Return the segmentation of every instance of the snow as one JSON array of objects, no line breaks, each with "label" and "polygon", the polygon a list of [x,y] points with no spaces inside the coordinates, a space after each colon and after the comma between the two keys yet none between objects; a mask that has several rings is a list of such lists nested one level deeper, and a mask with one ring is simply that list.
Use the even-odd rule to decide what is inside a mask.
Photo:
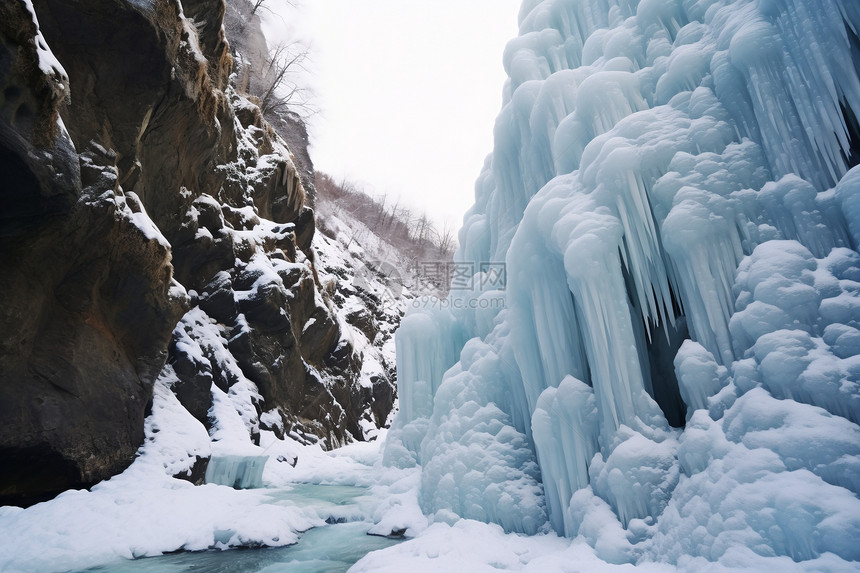
[{"label": "snow", "polygon": [[36,34],[33,40],[37,51],[39,68],[43,74],[53,82],[52,89],[61,94],[69,94],[68,76],[62,65],[50,49],[41,31],[33,4],[31,0],[23,0],[24,7],[30,14],[36,30]]},{"label": "snow", "polygon": [[469,520],[459,520],[454,525],[435,523],[418,538],[395,547],[393,551],[373,552],[357,563],[351,570],[355,572],[372,572],[377,573],[403,571],[403,567],[408,563],[409,570],[417,572],[460,571],[475,571],[522,570],[522,566],[543,553],[561,549],[565,543],[555,536],[532,539],[505,535],[500,527],[495,527]]},{"label": "snow", "polygon": [[133,192],[127,190],[122,197],[117,197],[118,215],[130,221],[144,236],[149,241],[155,241],[165,249],[170,249],[170,244],[155,224],[149,217],[142,203],[137,195]]}]

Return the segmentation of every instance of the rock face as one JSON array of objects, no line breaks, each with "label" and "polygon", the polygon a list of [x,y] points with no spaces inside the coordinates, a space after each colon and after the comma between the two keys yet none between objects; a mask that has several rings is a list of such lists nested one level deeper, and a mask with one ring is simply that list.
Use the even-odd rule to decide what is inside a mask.
[{"label": "rock face", "polygon": [[[185,1],[57,0],[11,0],[0,5],[0,167],[4,178],[0,193],[0,356],[0,503],[29,504],[68,488],[88,486],[128,466],[143,439],[143,423],[155,378],[167,367],[177,375],[174,391],[189,411],[209,427],[214,390],[235,394],[243,387],[249,433],[257,435],[261,427],[333,446],[365,437],[357,420],[369,409],[370,393],[355,389],[362,363],[329,296],[322,292],[313,244],[315,220],[289,149],[264,120],[258,108],[229,84],[233,61],[222,27],[224,0]],[[393,403],[393,392],[375,391]]]},{"label": "rock face", "polygon": [[67,96],[68,82],[60,65],[52,61],[32,15],[23,2],[9,2],[1,7],[3,92],[0,138],[0,169],[4,174],[0,231],[0,276],[3,304],[0,308],[0,419],[0,460],[5,470],[0,481],[1,499],[25,503],[75,485],[86,484],[122,469],[131,460],[143,436],[143,420],[151,385],[163,364],[173,325],[183,312],[184,292],[172,285],[169,245],[150,224],[136,195],[120,191],[114,153],[86,141],[75,144],[58,123],[60,105]]}]

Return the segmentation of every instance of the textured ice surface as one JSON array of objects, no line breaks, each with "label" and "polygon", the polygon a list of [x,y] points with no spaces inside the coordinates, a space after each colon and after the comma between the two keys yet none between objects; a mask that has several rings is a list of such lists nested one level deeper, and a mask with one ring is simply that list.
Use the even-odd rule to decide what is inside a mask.
[{"label": "textured ice surface", "polygon": [[[387,462],[422,466],[422,509],[448,522],[453,514],[499,523],[508,531],[528,531],[536,508],[545,508],[549,524],[559,533],[583,538],[603,560],[618,562],[665,560],[676,564],[718,561],[726,567],[764,567],[758,559],[807,563],[808,568],[858,559],[860,515],[857,486],[860,405],[860,168],[849,169],[857,157],[860,104],[860,4],[847,0],[702,0],[525,0],[520,13],[520,35],[508,44],[504,59],[509,78],[495,129],[495,147],[476,183],[474,207],[464,216],[457,261],[506,263],[506,309],[479,326],[469,313],[447,309],[408,316],[397,338],[399,389],[407,401],[388,439]],[[503,504],[483,495],[486,490],[522,492],[528,476],[541,479],[544,497],[529,508],[526,495]],[[473,297],[476,293],[452,291],[451,297]]]},{"label": "textured ice surface", "polygon": [[528,437],[513,427],[512,419],[498,405],[505,406],[504,385],[504,364],[491,347],[476,338],[465,344],[459,364],[450,370],[435,395],[436,406],[425,438],[421,446],[422,473],[421,496],[422,506],[426,511],[449,512],[468,518],[499,523],[508,530],[534,534],[546,520],[539,482],[539,471]]},{"label": "textured ice surface", "polygon": [[238,489],[258,488],[263,486],[262,475],[269,456],[247,456],[228,455],[224,456],[213,456],[209,461],[206,471],[206,483],[224,485]]},{"label": "textured ice surface", "polygon": [[556,531],[571,534],[575,526],[566,510],[573,492],[589,485],[588,465],[598,449],[597,410],[593,390],[581,381],[568,375],[557,388],[549,387],[541,394],[532,417],[532,428],[538,459],[541,465],[542,481],[553,526]]}]

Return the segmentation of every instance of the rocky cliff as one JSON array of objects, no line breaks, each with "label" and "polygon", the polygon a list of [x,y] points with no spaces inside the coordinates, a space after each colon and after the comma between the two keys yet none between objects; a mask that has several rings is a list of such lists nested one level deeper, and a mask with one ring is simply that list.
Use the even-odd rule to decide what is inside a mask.
[{"label": "rocky cliff", "polygon": [[[373,352],[372,337],[340,317],[341,287],[317,257],[314,216],[291,149],[270,127],[253,101],[233,85],[234,58],[222,27],[224,0],[12,0],[0,4],[0,299],[0,461],[0,503],[26,504],[109,477],[129,465],[140,445],[154,380],[165,377],[185,408],[211,429],[213,393],[229,394],[253,438],[262,428],[331,447],[368,436],[368,429],[384,425],[395,396],[384,361],[371,373],[356,345]],[[307,171],[306,148],[297,150]]]}]

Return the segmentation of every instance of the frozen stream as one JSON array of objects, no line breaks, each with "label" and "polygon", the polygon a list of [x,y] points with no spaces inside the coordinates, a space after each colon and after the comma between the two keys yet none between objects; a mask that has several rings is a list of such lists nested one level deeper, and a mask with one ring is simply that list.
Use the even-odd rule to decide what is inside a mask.
[{"label": "frozen stream", "polygon": [[[82,571],[121,573],[143,573],[147,572],[170,573],[190,572],[225,573],[287,572],[292,573],[332,573],[343,572],[367,553],[393,545],[398,540],[366,535],[372,524],[363,520],[368,500],[368,488],[356,486],[305,484],[296,484],[286,488],[273,488],[267,492],[272,504],[297,506],[314,510],[330,524],[303,532],[298,543],[287,547],[174,553],[157,557],[116,561]],[[233,532],[224,532],[226,538]]]}]

